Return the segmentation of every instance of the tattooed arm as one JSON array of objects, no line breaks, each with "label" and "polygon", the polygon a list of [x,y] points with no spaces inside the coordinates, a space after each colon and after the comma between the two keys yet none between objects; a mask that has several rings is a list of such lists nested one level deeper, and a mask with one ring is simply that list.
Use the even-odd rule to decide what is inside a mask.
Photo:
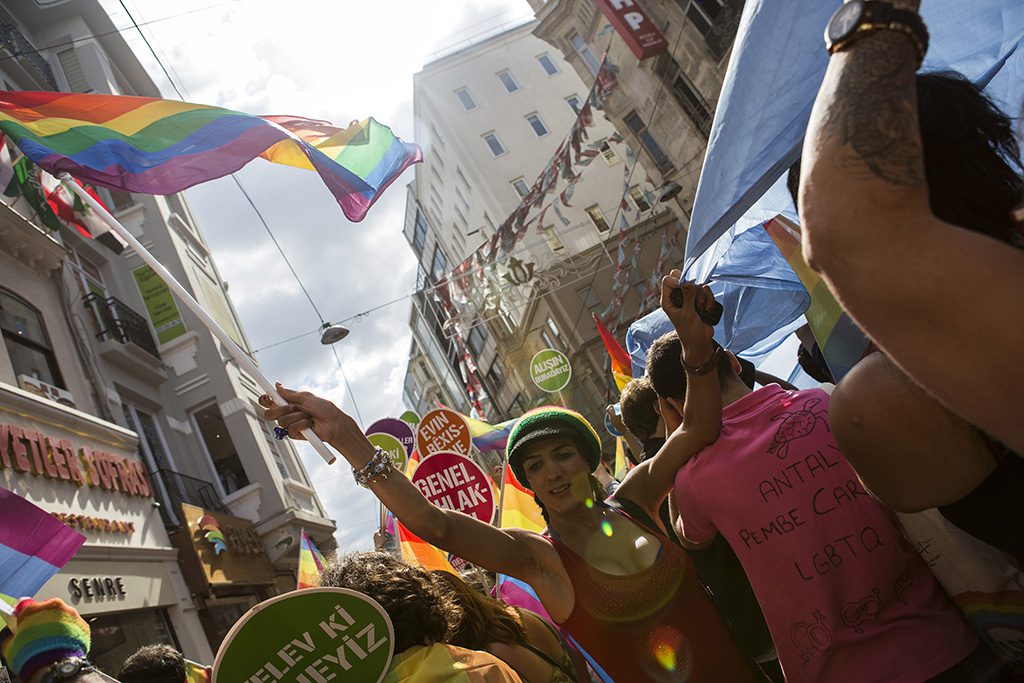
[{"label": "tattooed arm", "polygon": [[[1024,422],[1020,418],[1020,387],[1024,382],[1024,364],[1018,361],[1024,342],[1024,298],[1019,294],[1024,277],[1024,252],[937,219],[930,211],[918,123],[915,88],[916,54],[912,41],[895,31],[885,30],[867,35],[832,57],[813,110],[804,146],[800,198],[805,256],[824,276],[843,306],[902,370],[957,414],[1024,454]],[[904,0],[894,3],[905,9],[918,10],[919,1]]]}]

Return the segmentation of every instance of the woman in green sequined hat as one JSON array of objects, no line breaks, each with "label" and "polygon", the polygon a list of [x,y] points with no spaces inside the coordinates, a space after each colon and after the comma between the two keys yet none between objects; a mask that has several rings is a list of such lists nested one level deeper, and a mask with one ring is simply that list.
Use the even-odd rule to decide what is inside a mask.
[{"label": "woman in green sequined hat", "polygon": [[[508,575],[531,585],[552,620],[571,635],[609,679],[620,682],[725,681],[742,683],[760,679],[736,646],[698,580],[695,569],[685,553],[656,530],[645,528],[597,496],[591,475],[601,459],[600,441],[592,426],[577,412],[550,405],[524,414],[510,434],[506,449],[509,464],[520,484],[534,493],[550,526],[542,534],[515,528],[500,529],[458,512],[435,507],[369,443],[354,420],[328,401],[308,393],[278,388],[289,406],[271,407],[268,398],[261,399],[268,419],[277,420],[292,438],[301,438],[301,430],[309,428],[346,457],[357,476],[413,534],[441,549],[491,571]],[[714,440],[717,434],[702,433],[692,424],[672,436],[678,440],[698,440],[694,448]],[[678,279],[667,278],[662,291],[663,307],[668,300],[667,288],[679,287]],[[694,293],[689,291],[683,310],[694,310]]]}]

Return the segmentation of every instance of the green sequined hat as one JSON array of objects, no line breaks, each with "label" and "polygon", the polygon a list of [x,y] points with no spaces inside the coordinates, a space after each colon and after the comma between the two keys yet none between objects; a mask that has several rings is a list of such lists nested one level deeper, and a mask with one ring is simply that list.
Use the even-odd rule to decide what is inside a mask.
[{"label": "green sequined hat", "polygon": [[600,438],[589,422],[580,413],[558,406],[542,406],[526,412],[513,427],[508,439],[506,449],[508,463],[516,478],[522,486],[529,488],[522,462],[526,451],[525,446],[538,440],[558,436],[563,436],[571,438],[588,464],[591,472],[595,471],[600,462],[602,450]]}]

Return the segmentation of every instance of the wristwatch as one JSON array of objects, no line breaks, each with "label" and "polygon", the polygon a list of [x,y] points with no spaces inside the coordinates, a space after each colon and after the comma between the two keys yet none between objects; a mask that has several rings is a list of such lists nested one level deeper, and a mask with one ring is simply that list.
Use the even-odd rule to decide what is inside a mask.
[{"label": "wristwatch", "polygon": [[825,41],[830,54],[843,50],[857,39],[878,30],[893,30],[903,33],[912,41],[918,54],[918,64],[922,64],[929,42],[929,34],[920,15],[913,11],[898,9],[891,3],[877,0],[849,0],[834,13],[825,31]]},{"label": "wristwatch", "polygon": [[72,680],[81,674],[93,672],[95,667],[86,659],[81,657],[70,657],[52,663],[42,679],[42,683],[55,683]]}]

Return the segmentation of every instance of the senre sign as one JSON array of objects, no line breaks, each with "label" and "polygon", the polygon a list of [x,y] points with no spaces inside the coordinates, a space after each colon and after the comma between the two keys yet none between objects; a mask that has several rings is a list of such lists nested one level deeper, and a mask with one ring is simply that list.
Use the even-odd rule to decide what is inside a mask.
[{"label": "senre sign", "polygon": [[468,426],[461,415],[448,409],[440,408],[428,412],[423,418],[417,430],[416,437],[417,448],[422,458],[442,451],[465,455],[469,455],[472,439]]},{"label": "senre sign", "polygon": [[218,651],[213,669],[213,683],[325,683],[330,680],[357,683],[379,683],[389,668],[393,654],[394,634],[390,619],[378,603],[367,596],[352,590],[328,587],[298,590],[261,602],[244,615],[229,632]]},{"label": "senre sign", "polygon": [[623,39],[636,57],[641,60],[658,55],[666,51],[668,46],[662,33],[646,14],[636,0],[595,0],[598,7]]},{"label": "senre sign", "polygon": [[467,457],[452,452],[439,452],[428,457],[421,462],[412,476],[412,482],[430,502],[439,507],[453,510],[467,514],[487,523],[492,523],[495,511],[494,494],[486,475],[481,467]]}]

